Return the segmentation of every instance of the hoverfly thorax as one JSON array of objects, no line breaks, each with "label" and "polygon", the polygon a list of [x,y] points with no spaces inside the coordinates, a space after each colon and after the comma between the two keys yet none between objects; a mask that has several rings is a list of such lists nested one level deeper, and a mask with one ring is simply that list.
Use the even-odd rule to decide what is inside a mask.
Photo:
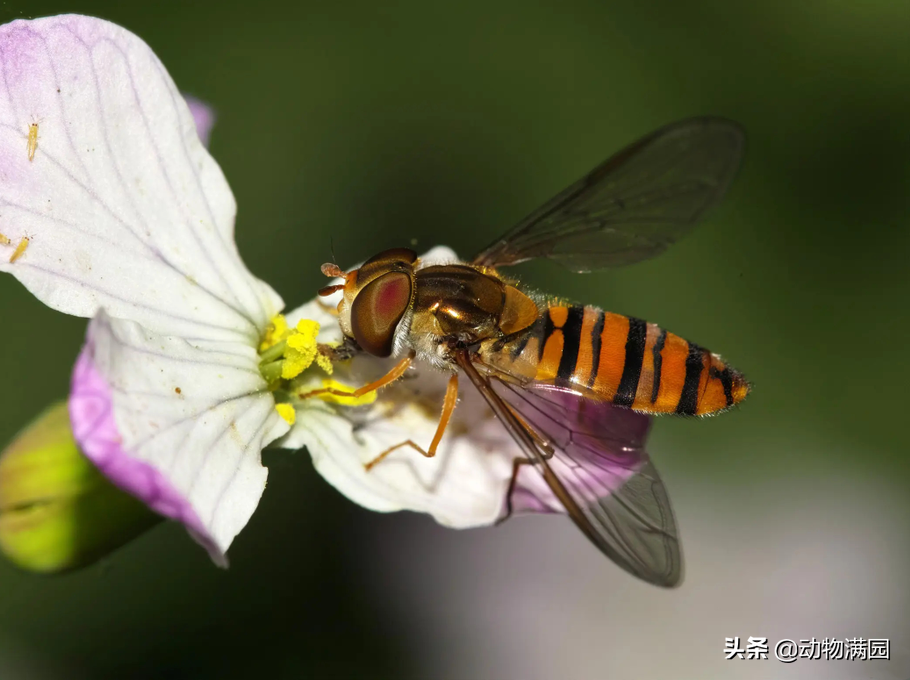
[{"label": "hoverfly thorax", "polygon": [[416,280],[415,316],[412,326],[412,333],[425,333],[435,337],[452,338],[468,344],[491,338],[505,337],[528,327],[537,320],[539,313],[537,303],[493,271],[464,264],[428,266],[418,270]]},{"label": "hoverfly thorax", "polygon": [[321,290],[319,294],[326,295],[339,289],[343,289],[343,299],[338,303],[339,322],[343,333],[354,340],[365,351],[375,356],[386,357],[393,353],[396,333],[402,321],[413,305],[415,293],[415,277],[414,266],[418,256],[414,251],[404,248],[394,248],[382,252],[366,261],[360,268],[344,274],[336,265],[330,264],[323,265],[322,271],[329,276],[339,276],[345,279],[345,284],[338,286],[330,286]]}]

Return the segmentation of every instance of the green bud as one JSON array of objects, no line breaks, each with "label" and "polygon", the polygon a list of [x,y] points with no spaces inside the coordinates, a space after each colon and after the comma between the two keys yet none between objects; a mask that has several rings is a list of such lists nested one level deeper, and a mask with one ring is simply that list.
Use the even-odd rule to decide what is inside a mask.
[{"label": "green bud", "polygon": [[0,549],[10,561],[25,570],[49,574],[66,571],[89,565],[146,531],[163,519],[138,500],[114,486],[81,454],[72,435],[66,403],[62,402],[49,408],[16,436],[0,457]]}]

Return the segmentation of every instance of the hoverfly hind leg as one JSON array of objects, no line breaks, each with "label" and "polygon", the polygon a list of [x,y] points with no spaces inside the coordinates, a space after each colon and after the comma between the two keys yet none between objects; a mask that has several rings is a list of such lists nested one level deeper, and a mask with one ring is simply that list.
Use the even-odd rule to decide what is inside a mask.
[{"label": "hoverfly hind leg", "polygon": [[435,456],[435,450],[426,451],[412,440],[408,439],[387,449],[370,461],[364,464],[365,470],[369,472],[372,468],[388,456],[388,455],[402,447],[409,446],[424,456],[428,458]]},{"label": "hoverfly hind leg", "polygon": [[[521,465],[533,465],[536,463],[526,458],[522,457],[513,459],[513,466],[512,473],[506,495],[506,513],[494,522],[494,526],[498,526],[510,518],[513,513],[513,506],[512,497],[514,493]],[[548,441],[542,437],[533,429],[528,426],[527,422],[516,413],[514,409],[506,405],[515,417],[525,428],[527,432],[538,446],[541,454],[545,460],[549,460],[554,454],[553,445]]]},{"label": "hoverfly hind leg", "polygon": [[512,407],[506,404],[514,417],[520,422],[532,439],[537,445],[543,458],[548,461],[554,454],[554,449],[552,443],[543,437],[534,429],[529,426],[525,419],[520,416]]},{"label": "hoverfly hind leg", "polygon": [[523,465],[533,465],[532,461],[526,458],[514,458],[513,465],[512,474],[506,494],[506,513],[494,522],[494,526],[498,526],[510,518],[513,513],[513,508],[512,497],[514,493],[520,468]]},{"label": "hoverfly hind leg", "polygon": [[370,461],[364,464],[365,469],[369,471],[394,451],[405,446],[409,446],[428,458],[434,457],[436,452],[456,405],[458,396],[458,374],[454,373],[449,379],[447,387],[442,411],[436,432],[428,450],[425,450],[409,439],[387,449]]}]

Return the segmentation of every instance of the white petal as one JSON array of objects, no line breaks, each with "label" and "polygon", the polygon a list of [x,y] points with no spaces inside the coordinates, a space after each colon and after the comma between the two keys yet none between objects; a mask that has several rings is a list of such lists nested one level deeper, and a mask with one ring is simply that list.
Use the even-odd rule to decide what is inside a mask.
[{"label": "white petal", "polygon": [[[348,498],[369,509],[380,511],[409,510],[430,513],[441,525],[464,527],[491,524],[501,515],[512,470],[512,460],[522,454],[470,383],[461,380],[461,398],[435,458],[426,458],[409,446],[397,450],[367,473],[363,465],[385,450],[410,438],[426,450],[436,431],[448,375],[422,365],[417,373],[383,390],[374,407],[336,407],[317,399],[303,400],[298,406],[297,420],[290,434],[276,444],[285,448],[307,447],[318,472]],[[383,373],[389,364],[369,357],[356,357],[350,369],[336,368],[335,378],[354,388]]]},{"label": "white petal", "polygon": [[447,246],[436,246],[420,256],[420,265],[425,266],[457,263],[461,261],[456,252]]},{"label": "white petal", "polygon": [[[103,306],[112,316],[136,320],[151,330],[191,338],[256,340],[260,330],[281,306],[280,297],[246,270],[232,241],[236,204],[223,174],[200,141],[186,102],[153,52],[139,38],[111,22],[71,15],[28,21],[16,21],[0,27],[0,232],[13,242],[0,250],[0,271],[10,271],[43,302],[65,313],[89,317]],[[30,238],[26,252],[12,264],[7,255],[22,237]],[[27,141],[31,123],[38,123],[38,138],[33,160],[29,160]]]},{"label": "white petal", "polygon": [[122,437],[120,470],[131,460],[151,467],[192,507],[204,531],[188,522],[217,559],[223,555],[238,532],[245,526],[257,505],[266,483],[267,470],[260,464],[260,449],[289,429],[274,409],[274,401],[258,371],[258,357],[253,349],[239,343],[208,343],[198,348],[179,338],[160,336],[134,322],[112,319],[102,311],[90,324],[86,347],[93,363],[112,391],[116,427]]}]

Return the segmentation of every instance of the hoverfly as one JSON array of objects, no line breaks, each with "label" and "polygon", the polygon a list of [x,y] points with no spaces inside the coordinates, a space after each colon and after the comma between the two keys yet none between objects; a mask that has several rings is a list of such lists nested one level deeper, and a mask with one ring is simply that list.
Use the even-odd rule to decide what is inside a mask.
[{"label": "hoverfly", "polygon": [[[384,251],[349,273],[327,263],[322,272],[345,282],[321,289],[320,296],[344,290],[338,309],[340,326],[350,348],[380,357],[404,356],[387,375],[353,393],[356,397],[396,381],[417,360],[451,373],[438,429],[427,451],[410,440],[381,453],[368,468],[396,449],[407,445],[427,456],[434,456],[457,400],[459,375],[468,377],[524,453],[515,461],[507,496],[505,519],[515,511],[564,509],[585,535],[617,565],[647,582],[666,587],[677,585],[682,577],[682,559],[676,523],[665,488],[643,445],[653,414],[707,415],[722,412],[743,400],[751,388],[742,375],[715,354],[651,323],[589,306],[569,304],[530,292],[497,269],[539,257],[554,260],[577,272],[634,263],[659,254],[687,232],[725,194],[740,164],[745,134],[735,122],[703,116],[668,125],[625,148],[541,207],[467,263],[423,266],[414,251],[402,247]],[[527,466],[540,474],[519,474]]]}]

